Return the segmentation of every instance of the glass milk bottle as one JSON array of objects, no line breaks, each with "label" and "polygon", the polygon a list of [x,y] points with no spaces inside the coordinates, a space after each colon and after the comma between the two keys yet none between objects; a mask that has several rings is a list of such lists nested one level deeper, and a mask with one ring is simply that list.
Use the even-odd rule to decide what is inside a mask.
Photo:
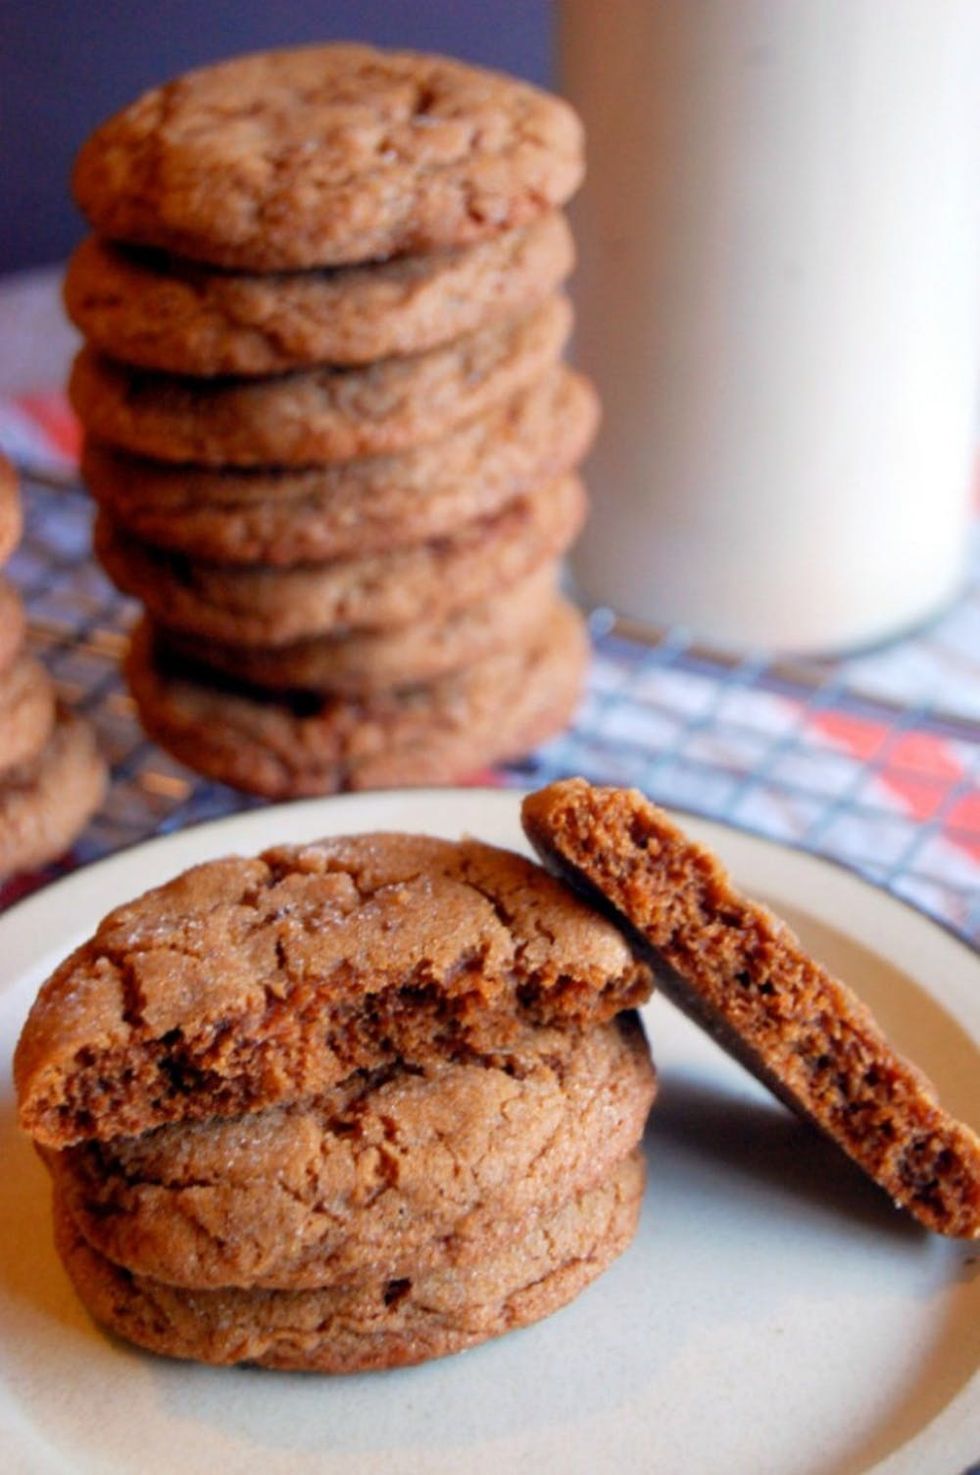
[{"label": "glass milk bottle", "polygon": [[717,644],[826,652],[888,638],[938,612],[957,590],[963,573],[980,379],[980,2],[974,0],[561,0],[562,88],[585,116],[590,174],[573,214],[579,245],[577,359],[598,380],[606,416],[589,474],[595,505],[574,564],[584,598],[649,623],[678,622]]}]

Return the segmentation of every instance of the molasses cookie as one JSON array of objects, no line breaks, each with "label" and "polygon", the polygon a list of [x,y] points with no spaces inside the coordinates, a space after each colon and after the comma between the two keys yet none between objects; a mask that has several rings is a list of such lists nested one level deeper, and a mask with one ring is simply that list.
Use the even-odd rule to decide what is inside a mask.
[{"label": "molasses cookie", "polygon": [[90,725],[80,718],[60,711],[52,735],[35,760],[5,772],[0,780],[0,878],[52,862],[71,845],[101,803],[105,791],[107,775]]},{"label": "molasses cookie", "polygon": [[560,365],[531,385],[433,444],[391,456],[366,457],[322,466],[287,470],[233,470],[174,465],[131,456],[87,438],[81,471],[91,493],[116,524],[146,543],[216,563],[287,565],[383,553],[451,534],[475,519],[491,515],[518,496],[573,469],[589,451],[599,417],[596,396],[587,381]]},{"label": "molasses cookie", "polygon": [[305,693],[279,695],[223,682],[216,675],[170,662],[153,644],[147,626],[136,632],[125,673],[142,723],[148,734],[187,766],[234,787],[271,798],[288,798],[353,789],[389,788],[458,781],[492,764],[517,758],[561,730],[571,718],[581,694],[590,650],[581,615],[570,606],[559,602],[523,645],[488,656],[456,673],[428,684],[372,693],[361,698]]},{"label": "molasses cookie", "polygon": [[572,239],[563,215],[553,212],[527,226],[505,232],[470,247],[394,259],[367,266],[299,273],[254,275],[217,271],[164,254],[128,249],[95,236],[83,242],[69,262],[64,296],[69,315],[91,344],[117,360],[150,369],[195,376],[275,374],[315,364],[354,365],[423,352],[499,321],[524,315],[558,287],[572,269]]},{"label": "molasses cookie", "polygon": [[7,674],[23,648],[26,625],[23,603],[17,590],[0,575],[0,677]]},{"label": "molasses cookie", "polygon": [[688,838],[638,791],[593,787],[580,778],[553,784],[524,801],[524,829],[546,865],[609,910],[639,951],[653,962],[664,992],[789,1106],[825,1132],[898,1203],[933,1231],[970,1238],[980,1237],[980,1143],[972,1131],[946,1114],[922,1073],[893,1049],[867,1008],[853,992],[808,955],[790,929],[764,907],[740,895],[716,857]]},{"label": "molasses cookie", "polygon": [[51,679],[44,667],[26,654],[21,654],[0,676],[0,785],[9,770],[35,760],[49,739],[55,723],[56,699]]},{"label": "molasses cookie", "polygon": [[146,93],[95,131],[78,156],[72,180],[77,201],[99,233],[113,239],[150,245],[221,266],[261,272],[371,261],[475,242],[537,218],[570,197],[583,175],[582,128],[569,105],[519,81],[442,57],[383,51],[360,45],[327,45],[247,56],[202,68]]},{"label": "molasses cookie", "polygon": [[14,1070],[22,1126],[41,1144],[59,1149],[81,1141],[136,1135],[167,1123],[229,1117],[317,1097],[360,1070],[474,1059],[506,1060],[528,1028],[586,1029],[644,1001],[650,990],[649,968],[634,961],[618,931],[530,860],[475,841],[449,842],[421,836],[373,834],[274,848],[255,859],[231,858],[201,865],[109,914],[95,934],[57,969],[38,994],[17,1045]]},{"label": "molasses cookie", "polygon": [[402,451],[440,439],[537,379],[559,359],[571,329],[571,308],[564,297],[552,297],[528,316],[490,326],[430,352],[349,369],[313,368],[266,379],[194,379],[155,373],[126,366],[85,347],[76,359],[69,387],[70,399],[84,427],[95,437],[121,449],[165,461],[227,466],[299,466]]},{"label": "molasses cookie", "polygon": [[489,517],[480,518],[444,538],[389,553],[285,568],[238,566],[199,562],[159,551],[121,532],[104,513],[97,520],[94,537],[95,553],[117,587],[141,601],[155,622],[196,637],[234,645],[276,646],[322,635],[338,635],[353,630],[391,630],[422,619],[436,621],[507,587],[563,554],[581,528],[586,509],[584,487],[573,475],[517,498]]},{"label": "molasses cookie", "polygon": [[543,624],[556,596],[557,565],[548,563],[517,583],[442,618],[421,618],[401,629],[307,640],[279,647],[237,646],[208,641],[204,652],[197,638],[155,626],[153,636],[160,652],[177,656],[189,668],[194,666],[269,691],[322,691],[353,697],[429,683],[505,649],[524,646]]},{"label": "molasses cookie", "polygon": [[453,1353],[544,1318],[569,1302],[627,1248],[635,1233],[644,1184],[644,1163],[638,1151],[621,1163],[603,1183],[577,1196],[465,1264],[443,1263],[410,1276],[338,1283],[311,1290],[222,1289],[190,1291],[122,1270],[91,1248],[61,1202],[55,1201],[55,1244],[79,1296],[96,1320],[124,1338],[159,1354],[217,1364],[247,1363],[283,1369],[344,1373],[413,1364]]},{"label": "molasses cookie", "polygon": [[639,1142],[654,1094],[655,1077],[639,1018],[630,1012],[581,1036],[554,1029],[528,1030],[520,1048],[500,1061],[451,1061],[356,1075],[320,1098],[234,1118],[169,1125],[138,1137],[86,1143],[60,1153],[42,1150],[59,1196],[93,1250],[130,1271],[188,1289],[247,1287],[310,1289],[343,1281],[408,1277],[448,1259],[460,1267],[497,1249],[502,1241],[605,1179]]}]

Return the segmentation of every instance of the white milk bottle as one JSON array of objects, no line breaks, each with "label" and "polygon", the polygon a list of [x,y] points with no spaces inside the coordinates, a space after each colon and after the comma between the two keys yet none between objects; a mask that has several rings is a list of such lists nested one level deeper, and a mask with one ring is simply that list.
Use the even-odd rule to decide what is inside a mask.
[{"label": "white milk bottle", "polygon": [[574,562],[583,597],[649,623],[674,622],[728,648],[755,644],[805,652],[832,651],[888,638],[938,612],[955,593],[963,576],[980,374],[980,0],[561,0],[562,88],[585,116],[590,173],[573,215],[580,252],[576,357],[598,381],[606,415],[589,476],[595,506]]}]

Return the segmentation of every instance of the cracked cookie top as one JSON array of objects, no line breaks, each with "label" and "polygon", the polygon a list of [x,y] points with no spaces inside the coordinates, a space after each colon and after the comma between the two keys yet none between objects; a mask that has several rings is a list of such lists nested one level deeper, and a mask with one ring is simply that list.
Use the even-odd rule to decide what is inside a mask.
[{"label": "cracked cookie top", "polygon": [[423,1065],[434,1060],[505,1059],[540,1025],[578,1029],[594,1025],[645,999],[652,983],[648,966],[634,961],[616,929],[528,859],[469,840],[453,843],[426,837],[376,834],[271,849],[256,859],[233,858],[204,864],[113,912],[44,985],[25,1025],[14,1059],[22,1126],[49,1147],[139,1133],[167,1122],[233,1115],[314,1096],[361,1069],[374,1069],[396,1060]]},{"label": "cracked cookie top", "polygon": [[100,127],[79,153],[73,179],[76,199],[98,232],[113,239],[159,247],[220,266],[259,271],[331,266],[474,242],[531,220],[569,199],[583,173],[582,128],[568,104],[520,81],[437,56],[381,51],[358,45],[329,45],[246,56],[197,70],[148,92]]},{"label": "cracked cookie top", "polygon": [[637,1143],[654,1094],[655,1076],[639,1018],[630,1011],[578,1038],[560,1029],[536,1029],[524,1049],[500,1064],[462,1061],[358,1073],[315,1100],[284,1105],[234,1118],[173,1124],[135,1137],[84,1143],[59,1153],[41,1149],[58,1192],[93,1249],[132,1272],[193,1289],[229,1286],[306,1289],[350,1279],[411,1276],[450,1253],[455,1266],[486,1258],[507,1239],[519,1238],[530,1222],[604,1180]]}]

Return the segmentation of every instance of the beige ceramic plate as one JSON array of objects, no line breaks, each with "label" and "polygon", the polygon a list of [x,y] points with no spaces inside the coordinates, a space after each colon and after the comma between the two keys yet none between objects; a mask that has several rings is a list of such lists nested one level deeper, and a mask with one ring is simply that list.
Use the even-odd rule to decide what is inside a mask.
[{"label": "beige ceramic plate", "polygon": [[[343,1379],[197,1367],[154,1358],[104,1337],[78,1306],[51,1250],[45,1175],[15,1128],[8,1059],[38,982],[109,908],[201,859],[334,832],[400,828],[521,845],[516,795],[462,791],[361,796],[264,809],[150,844],[83,871],[21,905],[0,922],[0,1044],[4,1060],[0,1112],[0,1464],[5,1472],[138,1472],[384,1475],[498,1475],[502,1470],[592,1475],[957,1475],[980,1454],[980,1248],[942,1241],[915,1228],[830,1148],[794,1119],[662,1000],[646,1013],[663,1089],[648,1137],[650,1180],[640,1235],[626,1256],[574,1304],[542,1324],[452,1359],[415,1369]],[[953,1109],[977,1121],[980,1065],[980,962],[960,943],[908,908],[824,862],[708,824],[689,825],[724,856],[742,885],[784,912],[823,958],[857,985],[901,1044],[915,1051]]]}]

